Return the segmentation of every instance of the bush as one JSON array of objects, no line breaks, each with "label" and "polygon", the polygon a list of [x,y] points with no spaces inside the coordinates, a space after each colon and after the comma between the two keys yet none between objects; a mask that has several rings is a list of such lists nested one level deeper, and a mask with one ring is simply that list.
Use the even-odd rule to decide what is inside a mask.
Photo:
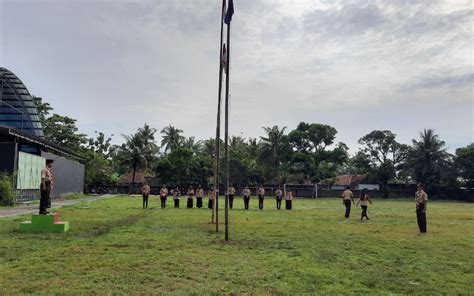
[{"label": "bush", "polygon": [[14,198],[12,182],[12,177],[7,174],[1,174],[0,172],[0,204],[3,205],[13,205],[14,203]]}]

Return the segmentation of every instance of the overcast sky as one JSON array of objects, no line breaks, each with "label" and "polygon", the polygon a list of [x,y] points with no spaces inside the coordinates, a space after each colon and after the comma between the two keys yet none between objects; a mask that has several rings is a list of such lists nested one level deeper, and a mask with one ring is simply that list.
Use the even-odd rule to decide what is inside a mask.
[{"label": "overcast sky", "polygon": [[[357,139],[375,129],[388,129],[396,133],[400,142],[409,143],[425,128],[433,128],[447,144],[451,152],[474,141],[473,72],[473,23],[474,9],[472,0],[426,1],[405,0],[381,1],[275,0],[235,0],[235,14],[232,22],[231,65],[231,103],[230,134],[256,137],[262,135],[262,126],[284,125],[293,130],[300,121],[324,123],[334,126],[338,131],[337,140],[349,144],[352,154],[357,150]],[[203,139],[215,135],[218,74],[220,1],[187,0],[134,1],[64,0],[0,0],[0,64],[14,72],[27,86],[31,94],[42,97],[52,105],[57,113],[76,118],[81,131],[92,135],[97,130],[116,135],[115,142],[120,141],[120,134],[133,132],[145,122],[158,129],[170,124],[184,130],[185,135]]]}]

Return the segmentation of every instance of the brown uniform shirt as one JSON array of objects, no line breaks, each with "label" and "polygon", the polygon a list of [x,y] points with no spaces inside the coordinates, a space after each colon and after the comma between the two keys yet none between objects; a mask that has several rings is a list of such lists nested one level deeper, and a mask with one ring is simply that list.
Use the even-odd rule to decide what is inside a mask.
[{"label": "brown uniform shirt", "polygon": [[293,193],[291,192],[287,192],[286,195],[285,199],[288,200],[292,200],[293,198]]},{"label": "brown uniform shirt", "polygon": [[146,185],[144,185],[142,189],[142,193],[145,194],[149,194],[150,192],[150,186]]},{"label": "brown uniform shirt", "polygon": [[163,197],[168,195],[168,189],[166,188],[161,188],[160,191],[160,195],[163,196]]},{"label": "brown uniform shirt", "polygon": [[247,188],[243,190],[243,195],[249,197],[250,197],[251,193],[250,189],[247,189]]},{"label": "brown uniform shirt", "polygon": [[177,200],[178,198],[179,200],[180,192],[176,190],[175,190],[173,192],[173,199]]},{"label": "brown uniform shirt", "polygon": [[282,195],[282,190],[278,189],[275,191],[275,195],[278,197],[281,197]]},{"label": "brown uniform shirt", "polygon": [[360,198],[360,205],[363,206],[368,206],[369,204],[369,198],[368,194],[365,194],[364,196]]},{"label": "brown uniform shirt", "polygon": [[204,191],[201,187],[200,189],[197,189],[196,194],[196,196],[200,198],[204,197]]},{"label": "brown uniform shirt", "polygon": [[228,190],[228,193],[231,195],[235,195],[235,193],[236,191],[234,187],[230,187]]},{"label": "brown uniform shirt", "polygon": [[421,189],[422,190],[418,190],[415,194],[415,198],[416,204],[419,204],[424,203],[428,200],[428,196],[425,191]]},{"label": "brown uniform shirt", "polygon": [[214,199],[215,195],[215,191],[213,190],[209,190],[209,199],[212,200]]},{"label": "brown uniform shirt", "polygon": [[352,191],[351,191],[347,189],[342,193],[342,196],[345,201],[346,200],[352,200],[350,199],[354,196],[353,195]]},{"label": "brown uniform shirt", "polygon": [[265,189],[262,187],[258,189],[258,195],[265,195]]},{"label": "brown uniform shirt", "polygon": [[195,192],[194,189],[188,189],[187,194],[188,194],[188,198],[193,198]]},{"label": "brown uniform shirt", "polygon": [[[52,170],[47,166],[46,166],[42,169],[41,174],[41,181],[49,182],[49,188],[41,188],[44,189],[48,189],[48,190],[52,188],[53,182],[53,177]],[[44,182],[41,182],[41,187],[43,183]],[[46,186],[48,186],[47,184]]]}]

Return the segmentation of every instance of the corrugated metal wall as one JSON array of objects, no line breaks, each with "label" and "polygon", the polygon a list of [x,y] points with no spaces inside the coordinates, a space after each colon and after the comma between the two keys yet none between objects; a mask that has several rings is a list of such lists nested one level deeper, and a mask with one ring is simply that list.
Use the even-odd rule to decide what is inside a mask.
[{"label": "corrugated metal wall", "polygon": [[42,152],[41,155],[47,159],[54,159],[53,168],[54,181],[53,190],[51,194],[52,198],[55,198],[64,195],[72,193],[82,193],[84,189],[84,175],[85,169],[84,165],[78,162],[74,161],[46,152]]}]

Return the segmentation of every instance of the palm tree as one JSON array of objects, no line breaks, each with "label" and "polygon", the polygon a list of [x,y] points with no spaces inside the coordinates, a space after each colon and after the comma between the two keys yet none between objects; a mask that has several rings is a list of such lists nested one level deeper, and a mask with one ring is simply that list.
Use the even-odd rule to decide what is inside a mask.
[{"label": "palm tree", "polygon": [[130,190],[130,193],[133,193],[135,182],[135,177],[137,169],[146,168],[152,160],[158,151],[157,152],[157,147],[153,142],[149,142],[143,138],[142,133],[138,132],[133,135],[122,135],[126,141],[120,146],[116,147],[116,159],[122,164],[132,168],[132,182]]},{"label": "palm tree", "polygon": [[184,140],[184,137],[180,134],[184,132],[183,131],[174,127],[170,125],[161,130],[161,133],[164,134],[161,143],[161,148],[165,147],[165,152],[170,151],[181,146]]},{"label": "palm tree", "polygon": [[150,128],[150,126],[146,123],[145,123],[143,128],[139,128],[137,132],[141,135],[140,136],[144,142],[144,145],[148,145],[150,143],[154,143],[155,139],[154,135],[158,131],[154,128]]},{"label": "palm tree", "polygon": [[266,161],[270,161],[273,171],[275,177],[277,177],[278,169],[280,162],[281,157],[280,156],[282,140],[286,126],[281,129],[277,126],[273,126],[272,128],[268,127],[263,127],[264,130],[267,136],[265,137],[260,137],[261,142],[261,146],[260,159]]},{"label": "palm tree", "polygon": [[446,150],[445,146],[445,142],[440,140],[438,135],[436,135],[432,129],[426,129],[420,133],[420,141],[412,140],[413,146],[409,154],[408,164],[413,170],[417,180],[425,184],[442,175],[446,172],[451,156]]},{"label": "palm tree", "polygon": [[203,142],[199,140],[197,141],[196,141],[194,136],[184,139],[183,143],[182,143],[184,147],[189,149],[193,151],[194,154],[198,153],[201,149],[203,145]]}]

